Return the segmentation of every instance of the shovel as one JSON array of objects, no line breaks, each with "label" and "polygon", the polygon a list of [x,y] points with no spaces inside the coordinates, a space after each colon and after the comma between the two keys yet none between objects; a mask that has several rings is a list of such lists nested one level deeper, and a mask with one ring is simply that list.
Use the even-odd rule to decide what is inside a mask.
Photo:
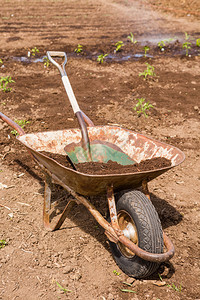
[{"label": "shovel", "polygon": [[[67,62],[67,56],[65,52],[47,51],[47,55],[50,62],[54,64],[59,70],[62,78],[62,81],[69,99],[71,105],[74,113],[78,120],[79,125],[81,130],[82,140],[78,143],[73,143],[66,145],[64,149],[73,164],[89,162],[97,162],[106,163],[110,160],[122,165],[131,165],[137,163],[133,160],[116,145],[105,141],[95,140],[90,142],[87,127],[85,121],[90,125],[88,126],[94,126],[91,120],[81,111],[77,102],[73,91],[67,75],[65,70],[65,66]],[[52,57],[60,57],[64,58],[64,61],[61,65],[55,61]]]}]

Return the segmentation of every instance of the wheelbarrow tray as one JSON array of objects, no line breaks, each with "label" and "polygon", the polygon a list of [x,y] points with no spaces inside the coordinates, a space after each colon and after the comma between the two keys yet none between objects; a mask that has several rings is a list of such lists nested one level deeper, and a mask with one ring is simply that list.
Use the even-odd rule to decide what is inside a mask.
[{"label": "wheelbarrow tray", "polygon": [[88,132],[90,141],[100,140],[111,143],[116,145],[131,158],[139,164],[143,160],[159,157],[162,157],[171,160],[171,166],[153,170],[120,174],[113,174],[97,175],[82,173],[64,166],[53,159],[40,152],[43,151],[65,155],[67,154],[64,150],[65,146],[71,143],[78,143],[81,139],[81,132],[79,128],[54,131],[26,134],[16,137],[32,154],[37,162],[48,170],[52,174],[56,176],[59,180],[79,194],[86,196],[101,194],[106,192],[108,186],[113,185],[114,192],[126,189],[135,188],[139,187],[145,179],[148,182],[172,168],[180,164],[185,158],[184,153],[176,147],[152,139],[148,137],[130,130],[115,126],[95,126],[93,127],[88,127]]}]

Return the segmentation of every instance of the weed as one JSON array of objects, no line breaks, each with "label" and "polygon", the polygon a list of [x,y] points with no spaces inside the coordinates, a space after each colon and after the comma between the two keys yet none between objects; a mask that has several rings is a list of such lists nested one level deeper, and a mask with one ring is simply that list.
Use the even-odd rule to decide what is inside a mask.
[{"label": "weed", "polygon": [[1,77],[0,80],[0,88],[5,92],[9,92],[13,89],[6,86],[10,83],[15,83],[14,79],[13,81],[11,77],[12,76],[8,76],[4,77]]},{"label": "weed", "polygon": [[[24,128],[25,125],[29,123],[30,123],[30,121],[22,120],[15,120],[16,123],[22,128]],[[18,135],[18,133],[15,129],[11,131],[11,135],[12,134],[16,136]]]},{"label": "weed", "polygon": [[149,104],[149,102],[144,102],[145,100],[145,98],[137,98],[136,100],[138,101],[134,108],[132,109],[136,111],[138,115],[143,114],[145,114],[143,115],[147,118],[148,116],[146,112],[148,110],[151,108],[153,108],[153,105]]},{"label": "weed", "polygon": [[131,43],[136,44],[138,41],[134,39],[134,37],[132,31],[128,37],[127,35],[127,39],[130,40]]},{"label": "weed", "polygon": [[57,287],[58,286],[64,293],[71,292],[72,292],[72,291],[62,287],[56,280]]},{"label": "weed", "polygon": [[39,49],[36,47],[35,47],[31,49],[31,53],[33,57],[34,56],[35,57],[38,52],[39,54]]},{"label": "weed", "polygon": [[135,293],[137,292],[129,289],[119,289],[123,292],[130,293]]},{"label": "weed", "polygon": [[0,248],[4,248],[7,244],[8,243],[4,240],[0,240]]},{"label": "weed", "polygon": [[97,62],[102,63],[103,63],[106,56],[108,56],[108,54],[100,54],[97,58]]},{"label": "weed", "polygon": [[49,67],[50,63],[49,59],[47,59],[49,58],[45,56],[43,59],[44,67],[47,68]]},{"label": "weed", "polygon": [[0,60],[0,64],[3,64],[3,62],[1,58]]},{"label": "weed", "polygon": [[117,276],[119,276],[121,273],[115,270],[113,270],[113,273]]},{"label": "weed", "polygon": [[145,54],[144,52],[144,57],[148,56],[147,55],[147,52],[151,49],[147,46],[145,46],[143,47]]},{"label": "weed", "polygon": [[151,77],[156,76],[155,72],[154,71],[154,67],[152,66],[148,63],[146,63],[147,67],[146,71],[145,69],[144,72],[139,73],[139,76],[143,76],[145,80],[146,79],[148,78],[146,77]]},{"label": "weed", "polygon": [[200,47],[200,38],[196,40],[196,46],[199,47]]},{"label": "weed", "polygon": [[83,46],[80,44],[78,44],[76,49],[73,51],[76,53],[82,53],[83,49],[82,50]]},{"label": "weed", "polygon": [[185,41],[182,46],[183,50],[185,47],[186,51],[186,56],[190,55],[189,54],[189,49],[191,49],[191,43],[188,41],[190,36],[186,33],[188,32],[185,32]]},{"label": "weed", "polygon": [[182,288],[182,287],[181,283],[179,287],[177,287],[173,282],[172,285],[168,285],[170,284],[166,285],[174,290],[174,291],[181,292]]},{"label": "weed", "polygon": [[115,52],[117,52],[121,51],[121,49],[124,45],[123,41],[118,41],[115,45],[116,47]]}]

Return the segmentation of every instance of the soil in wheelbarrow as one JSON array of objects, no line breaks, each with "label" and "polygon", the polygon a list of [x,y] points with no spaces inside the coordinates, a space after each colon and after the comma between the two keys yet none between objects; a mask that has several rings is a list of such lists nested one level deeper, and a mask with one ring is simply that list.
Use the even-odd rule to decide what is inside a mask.
[{"label": "soil in wheelbarrow", "polygon": [[[171,161],[163,157],[157,157],[155,158],[147,159],[133,165],[124,165],[126,166],[121,165],[116,162],[110,160],[106,163],[94,162],[89,162],[77,164],[76,167],[77,171],[84,173],[95,175],[116,174],[130,173],[146,171],[160,169],[162,168],[171,166]],[[71,168],[72,168],[71,164],[68,161],[66,156],[64,155],[42,151],[41,153],[42,153],[57,161],[59,163],[66,167]]]}]

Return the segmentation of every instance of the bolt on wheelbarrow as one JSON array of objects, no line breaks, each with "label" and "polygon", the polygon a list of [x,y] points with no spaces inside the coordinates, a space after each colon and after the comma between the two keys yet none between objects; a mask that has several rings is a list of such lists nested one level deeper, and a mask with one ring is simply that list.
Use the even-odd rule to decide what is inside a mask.
[{"label": "bolt on wheelbarrow", "polygon": [[[82,138],[81,129],[77,128],[53,131],[25,134],[23,130],[20,126],[0,112],[0,117],[18,132],[17,140],[28,150],[37,164],[41,167],[45,174],[45,185],[43,215],[43,221],[44,225],[47,230],[56,230],[60,228],[72,207],[76,203],[84,205],[96,220],[104,229],[109,242],[114,259],[123,272],[132,277],[139,278],[144,278],[150,275],[156,271],[161,263],[169,260],[173,257],[175,250],[171,241],[162,230],[161,224],[157,213],[153,205],[150,200],[150,195],[148,189],[148,182],[183,162],[185,158],[184,153],[176,147],[155,140],[133,131],[116,126],[94,126],[90,119],[84,113],[84,119],[88,125],[87,129],[89,140],[92,141],[99,140],[107,143],[116,145],[124,153],[134,161],[138,163],[144,160],[158,157],[162,157],[171,161],[171,166],[161,168],[147,171],[118,174],[92,175],[80,172],[75,169],[64,166],[43,152],[65,155],[66,157],[65,147],[72,143],[79,143]],[[73,199],[68,201],[56,224],[52,226],[51,221],[51,196],[53,183],[61,186],[72,195]],[[89,200],[88,196],[98,195],[99,194],[107,194],[107,198],[109,211],[109,218],[106,220]],[[141,186],[143,191],[138,190]]]}]

